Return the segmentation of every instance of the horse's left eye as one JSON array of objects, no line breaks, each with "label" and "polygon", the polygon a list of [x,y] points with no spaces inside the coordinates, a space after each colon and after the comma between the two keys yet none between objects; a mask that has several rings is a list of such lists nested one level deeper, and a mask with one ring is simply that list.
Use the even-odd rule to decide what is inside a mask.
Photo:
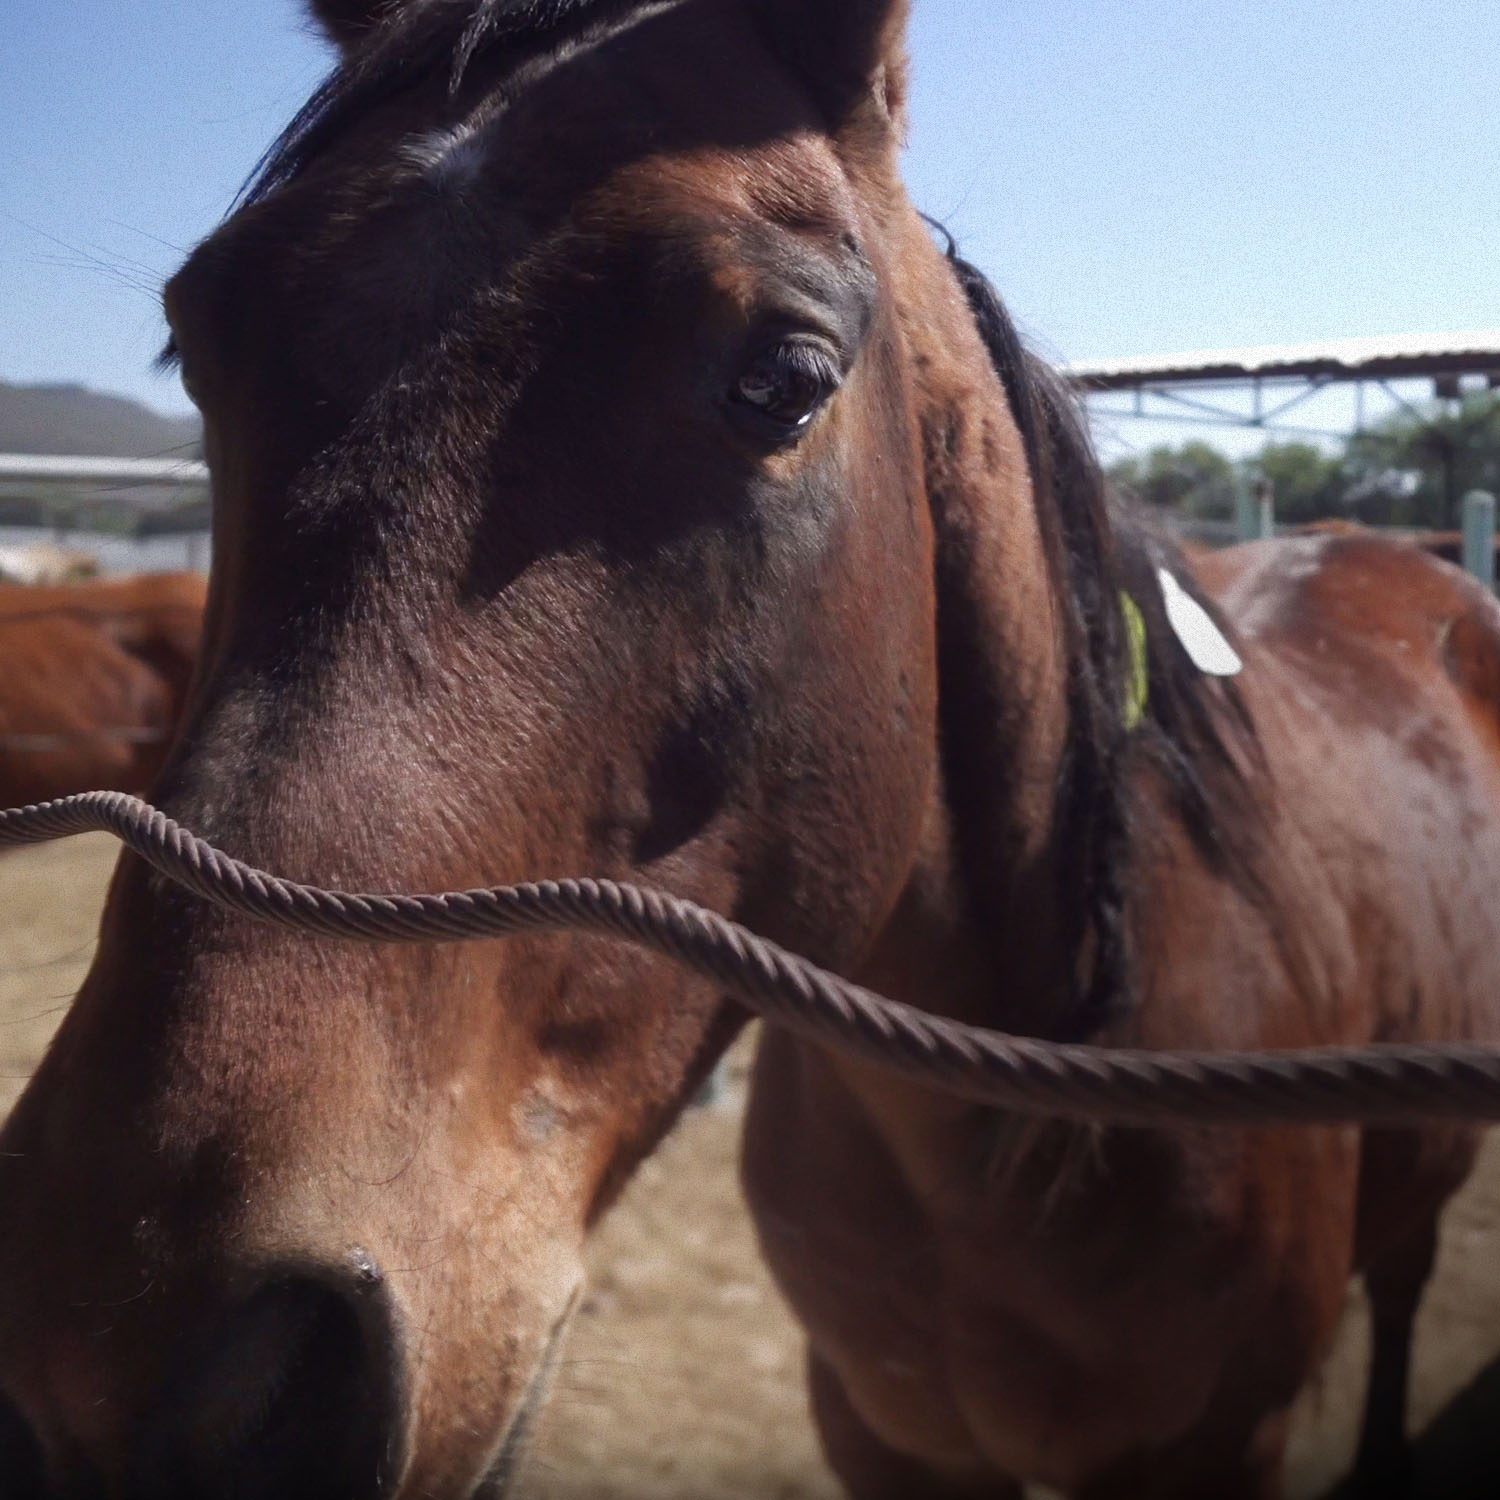
[{"label": "horse's left eye", "polygon": [[773,347],[757,355],[740,375],[731,394],[735,406],[781,438],[795,436],[807,428],[840,384],[840,372],[825,352],[810,344],[790,341]]}]

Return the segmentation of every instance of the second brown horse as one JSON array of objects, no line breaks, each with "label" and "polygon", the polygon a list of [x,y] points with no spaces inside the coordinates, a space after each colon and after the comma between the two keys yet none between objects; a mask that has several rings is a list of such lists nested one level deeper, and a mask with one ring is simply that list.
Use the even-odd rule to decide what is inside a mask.
[{"label": "second brown horse", "polygon": [[66,585],[30,587],[0,584],[0,805],[22,805],[96,788],[138,792],[146,789],[161,766],[184,704],[199,648],[206,588],[199,574],[167,574]]}]

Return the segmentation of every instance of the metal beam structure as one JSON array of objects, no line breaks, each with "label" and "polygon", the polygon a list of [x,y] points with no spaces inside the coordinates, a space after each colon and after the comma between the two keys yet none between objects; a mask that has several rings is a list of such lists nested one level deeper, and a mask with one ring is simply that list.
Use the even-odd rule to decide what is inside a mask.
[{"label": "metal beam structure", "polygon": [[1143,385],[1284,379],[1390,380],[1421,376],[1481,374],[1500,385],[1500,329],[1440,335],[1353,339],[1306,345],[1256,347],[1114,361],[1085,361],[1064,368],[1073,383],[1084,391],[1135,390]]},{"label": "metal beam structure", "polygon": [[1091,400],[1091,408],[1099,417],[1132,418],[1205,426],[1251,428],[1282,435],[1328,438],[1348,437],[1350,429],[1312,426],[1287,419],[1333,387],[1354,387],[1354,432],[1365,427],[1366,392],[1373,389],[1396,407],[1412,408],[1410,396],[1395,388],[1397,382],[1430,381],[1436,397],[1455,397],[1475,389],[1500,389],[1500,330],[1480,330],[1453,334],[1352,339],[1317,344],[1212,350],[1157,357],[1074,363],[1062,371],[1076,389],[1091,398],[1125,396],[1127,405]]}]

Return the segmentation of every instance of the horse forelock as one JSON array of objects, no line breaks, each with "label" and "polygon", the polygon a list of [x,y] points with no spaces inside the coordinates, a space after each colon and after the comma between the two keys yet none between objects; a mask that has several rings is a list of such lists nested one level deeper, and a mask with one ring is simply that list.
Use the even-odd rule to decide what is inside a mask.
[{"label": "horse forelock", "polygon": [[620,22],[676,4],[679,0],[420,0],[391,8],[334,69],[268,149],[240,194],[236,207],[258,202],[302,175],[310,165],[372,111],[443,70],[450,96],[458,93],[474,63],[507,50],[519,58],[542,49],[555,49],[595,26]]},{"label": "horse forelock", "polygon": [[[1003,303],[985,276],[958,256],[950,238],[949,255],[1005,391],[1022,440],[1033,481],[1044,556],[1069,664],[1067,746],[1056,791],[1056,819],[1065,882],[1078,898],[1070,907],[1076,951],[1083,955],[1068,1039],[1090,1037],[1133,1001],[1129,918],[1131,852],[1151,812],[1141,771],[1147,765],[1207,865],[1259,903],[1264,896],[1257,872],[1261,825],[1256,794],[1245,783],[1261,769],[1258,742],[1243,698],[1233,681],[1206,677],[1193,665],[1167,620],[1157,569],[1168,568],[1231,638],[1233,630],[1191,577],[1180,549],[1132,502],[1110,491],[1074,396],[1057,374],[1026,349]],[[1133,600],[1146,625],[1148,691],[1140,724],[1132,723],[1132,655],[1124,604]]]}]

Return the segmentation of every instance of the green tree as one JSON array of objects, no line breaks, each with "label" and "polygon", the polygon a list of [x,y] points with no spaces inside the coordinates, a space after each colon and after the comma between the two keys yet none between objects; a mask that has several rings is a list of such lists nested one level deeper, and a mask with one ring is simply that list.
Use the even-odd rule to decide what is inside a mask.
[{"label": "green tree", "polygon": [[1164,445],[1151,449],[1144,459],[1125,459],[1109,469],[1110,479],[1151,505],[1203,519],[1230,519],[1234,513],[1234,472],[1232,464],[1220,451],[1201,441],[1190,441],[1175,449]]},{"label": "green tree", "polygon": [[1260,454],[1243,465],[1247,480],[1261,478],[1270,481],[1274,489],[1277,520],[1291,524],[1300,524],[1346,513],[1343,504],[1346,482],[1343,463],[1339,457],[1327,455],[1315,446],[1304,442],[1268,443]]},{"label": "green tree", "polygon": [[1438,404],[1403,410],[1350,440],[1343,460],[1349,513],[1370,524],[1396,524],[1448,529],[1458,526],[1457,503],[1467,491],[1477,488],[1500,494],[1500,392],[1473,393],[1451,409]]},{"label": "green tree", "polygon": [[1114,482],[1155,506],[1200,519],[1229,519],[1234,515],[1236,486],[1266,478],[1274,487],[1277,519],[1294,525],[1341,515],[1369,524],[1451,529],[1458,525],[1457,502],[1469,490],[1479,488],[1500,495],[1500,392],[1475,393],[1454,404],[1435,403],[1403,410],[1348,440],[1342,454],[1329,454],[1306,442],[1268,443],[1259,454],[1235,464],[1207,443],[1193,440],[1177,448],[1163,446],[1113,465],[1109,472]]}]

